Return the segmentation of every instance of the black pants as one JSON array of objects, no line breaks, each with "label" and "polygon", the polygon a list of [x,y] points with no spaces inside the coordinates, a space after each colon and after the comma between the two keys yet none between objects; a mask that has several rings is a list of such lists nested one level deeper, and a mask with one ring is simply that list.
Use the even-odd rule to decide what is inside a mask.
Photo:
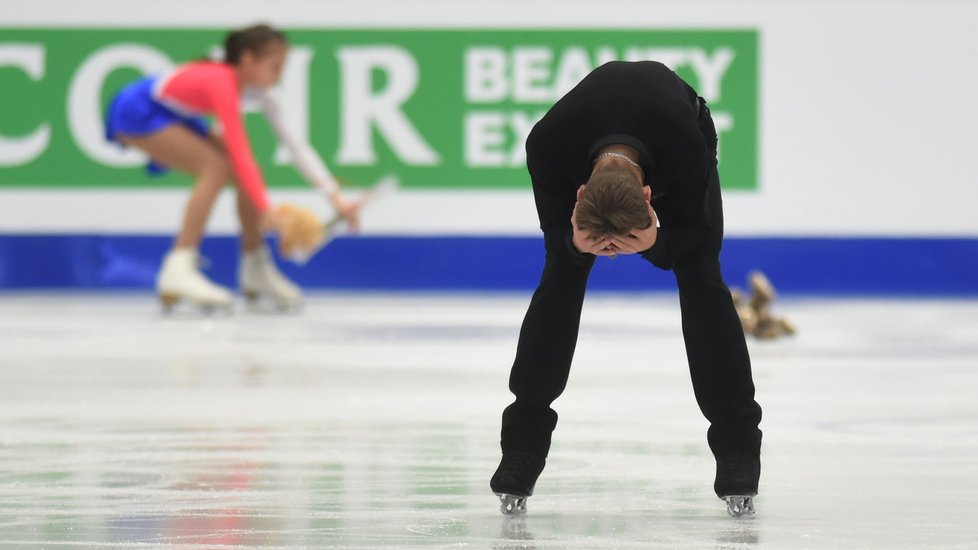
[{"label": "black pants", "polygon": [[[719,257],[723,234],[722,204],[718,173],[714,163],[708,182],[712,229],[708,235],[675,258],[672,269],[677,281],[680,301],[683,333],[694,392],[700,409],[709,422],[708,443],[715,456],[744,452],[759,452],[761,409],[754,399],[755,392],[744,333],[728,289],[721,276]],[[593,257],[583,264],[571,261],[563,250],[548,250],[544,270],[523,322],[509,385],[517,399],[503,413],[501,446],[504,451],[523,450],[548,454],[558,414],[549,406],[565,389],[578,335],[581,311],[588,277],[594,261]],[[716,134],[705,104],[701,112],[701,127],[716,154]]]}]

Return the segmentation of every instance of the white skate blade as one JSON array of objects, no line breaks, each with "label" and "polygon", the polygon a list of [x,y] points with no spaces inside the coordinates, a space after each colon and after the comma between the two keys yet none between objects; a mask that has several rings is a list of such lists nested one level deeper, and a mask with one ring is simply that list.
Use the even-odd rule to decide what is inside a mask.
[{"label": "white skate blade", "polygon": [[234,304],[220,304],[201,302],[193,302],[181,299],[176,300],[160,298],[160,312],[166,317],[183,313],[196,313],[202,315],[230,315],[234,313]]},{"label": "white skate blade", "polygon": [[512,516],[525,515],[527,511],[526,505],[526,501],[528,497],[512,495],[504,493],[496,493],[500,500],[500,510],[503,515]]},{"label": "white skate blade", "polygon": [[246,305],[249,311],[261,313],[268,313],[275,312],[285,314],[297,314],[302,312],[304,308],[304,303],[301,297],[293,301],[279,299],[273,296],[254,290],[243,290],[246,301]]},{"label": "white skate blade", "polygon": [[229,302],[219,302],[193,301],[174,294],[160,294],[161,309],[164,316],[174,315],[179,305],[183,302],[187,309],[206,315],[223,314],[229,315],[233,313],[233,304]]},{"label": "white skate blade", "polygon": [[730,496],[720,497],[726,502],[728,515],[732,517],[746,517],[753,516],[755,513],[751,495],[728,495]]}]

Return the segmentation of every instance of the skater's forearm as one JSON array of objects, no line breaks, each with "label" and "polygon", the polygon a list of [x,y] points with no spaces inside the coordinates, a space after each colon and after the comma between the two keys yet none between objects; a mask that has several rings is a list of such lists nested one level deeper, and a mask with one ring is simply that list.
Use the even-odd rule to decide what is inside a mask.
[{"label": "skater's forearm", "polygon": [[699,246],[707,242],[710,232],[708,228],[690,225],[674,225],[659,228],[655,243],[650,249],[641,253],[642,257],[660,269],[671,270],[678,260]]},{"label": "skater's forearm", "polygon": [[659,229],[655,244],[649,249],[641,253],[641,256],[660,269],[670,270],[674,264],[674,258],[671,247],[671,231],[667,231],[664,227]]},{"label": "skater's forearm", "polygon": [[573,243],[573,233],[570,225],[563,227],[544,231],[545,246],[548,254],[552,254],[565,259],[575,264],[585,264],[589,262],[593,262],[596,257],[592,254],[587,254],[579,252]]}]

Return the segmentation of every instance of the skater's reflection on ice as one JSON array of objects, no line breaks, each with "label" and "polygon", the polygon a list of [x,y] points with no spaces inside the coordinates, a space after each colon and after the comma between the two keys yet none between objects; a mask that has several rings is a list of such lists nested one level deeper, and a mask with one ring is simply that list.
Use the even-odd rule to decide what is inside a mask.
[{"label": "skater's reflection on ice", "polygon": [[755,545],[759,543],[760,539],[756,529],[756,520],[752,518],[743,518],[729,523],[725,528],[720,530],[717,534],[717,539],[715,548],[718,550],[730,550],[741,549],[746,545]]},{"label": "skater's reflection on ice", "polygon": [[528,529],[526,516],[507,516],[502,521],[499,538],[496,544],[493,545],[494,550],[532,550],[536,548],[533,535]]}]

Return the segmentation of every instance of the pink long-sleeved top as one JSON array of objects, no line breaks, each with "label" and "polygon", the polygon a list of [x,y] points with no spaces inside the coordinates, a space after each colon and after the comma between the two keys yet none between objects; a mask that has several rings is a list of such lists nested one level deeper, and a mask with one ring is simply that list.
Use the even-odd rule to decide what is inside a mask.
[{"label": "pink long-sleeved top", "polygon": [[[243,122],[241,107],[241,91],[238,86],[233,66],[217,62],[201,61],[182,65],[159,81],[154,92],[155,99],[170,108],[185,115],[214,115],[221,125],[224,143],[236,181],[248,198],[260,212],[266,211],[270,204],[266,186],[260,169],[254,158]],[[263,112],[280,140],[288,149],[296,166],[306,179],[325,192],[330,193],[337,191],[337,185],[322,161],[309,144],[297,139],[286,130],[280,110],[272,94],[265,89],[260,96]]]}]

